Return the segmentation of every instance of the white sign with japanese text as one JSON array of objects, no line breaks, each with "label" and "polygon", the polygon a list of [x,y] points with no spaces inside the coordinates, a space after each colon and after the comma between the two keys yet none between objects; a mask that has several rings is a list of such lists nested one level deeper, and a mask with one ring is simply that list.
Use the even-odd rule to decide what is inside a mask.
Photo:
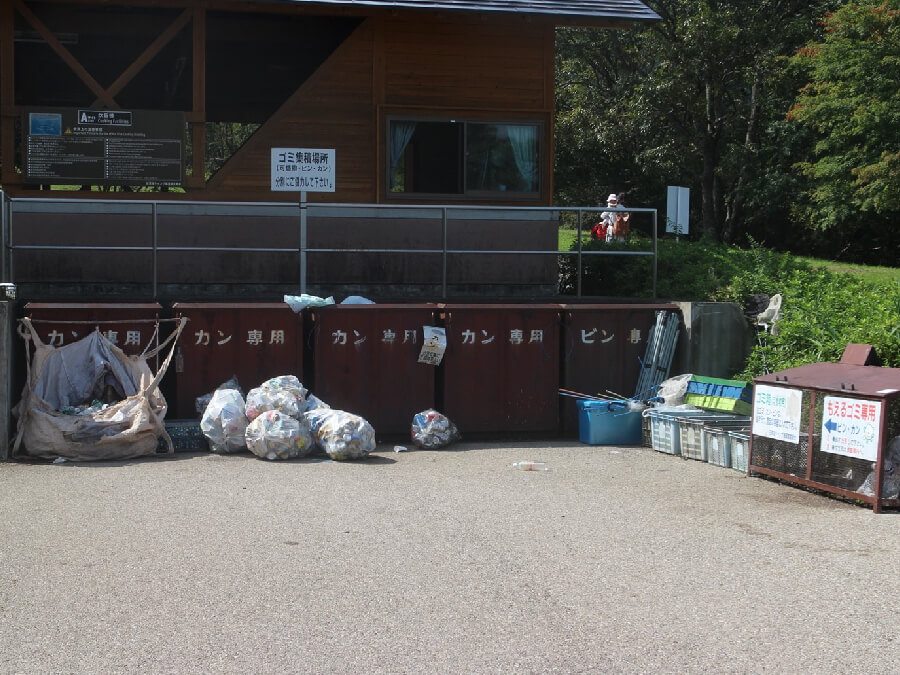
[{"label": "white sign with japanese text", "polygon": [[801,390],[761,385],[756,385],[754,389],[754,399],[752,429],[752,434],[793,443],[799,443],[799,438],[801,417],[802,395]]},{"label": "white sign with japanese text", "polygon": [[422,347],[417,362],[436,366],[440,364],[446,349],[447,342],[445,329],[440,327],[423,326],[424,332],[424,343]]},{"label": "white sign with japanese text", "polygon": [[876,461],[880,434],[881,402],[851,398],[827,396],[824,401],[821,432],[822,436],[821,451],[872,461]]},{"label": "white sign with japanese text", "polygon": [[335,192],[335,149],[326,149],[271,148],[271,191],[318,192]]}]

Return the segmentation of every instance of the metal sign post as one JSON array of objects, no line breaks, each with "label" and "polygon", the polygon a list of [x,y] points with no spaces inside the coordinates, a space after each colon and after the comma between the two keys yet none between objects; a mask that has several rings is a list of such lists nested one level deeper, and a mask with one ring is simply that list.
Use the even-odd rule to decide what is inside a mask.
[{"label": "metal sign post", "polygon": [[307,192],[335,192],[335,149],[271,148],[271,191],[299,191],[299,285],[301,293],[305,293],[307,284],[307,248],[308,244],[307,201]]},{"label": "metal sign post", "polygon": [[686,187],[672,186],[667,186],[667,207],[666,232],[675,234],[677,242],[679,235],[687,235],[689,232],[689,205],[690,189]]},{"label": "metal sign post", "polygon": [[307,255],[306,251],[307,245],[307,194],[305,190],[300,192],[299,202],[300,222],[300,230],[299,253],[300,258],[299,265],[299,273],[300,275],[299,282],[300,294],[306,293],[307,277]]}]

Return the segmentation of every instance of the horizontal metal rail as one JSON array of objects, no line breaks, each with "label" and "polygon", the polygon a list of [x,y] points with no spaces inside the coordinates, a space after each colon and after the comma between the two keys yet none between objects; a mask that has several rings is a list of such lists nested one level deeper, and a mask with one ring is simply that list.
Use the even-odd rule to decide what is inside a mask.
[{"label": "horizontal metal rail", "polygon": [[[447,296],[447,260],[449,256],[470,255],[544,255],[576,257],[577,265],[576,297],[580,297],[584,256],[652,256],[652,299],[656,299],[657,277],[657,210],[652,208],[531,206],[458,205],[315,203],[300,202],[296,205],[280,202],[230,202],[175,200],[139,200],[21,197],[11,198],[0,189],[0,235],[2,239],[2,253],[0,257],[2,281],[15,283],[13,251],[63,251],[146,252],[152,254],[153,300],[157,297],[158,277],[158,254],[169,252],[250,253],[282,253],[297,254],[300,261],[301,289],[305,289],[305,255],[310,253],[329,254],[390,254],[439,255],[443,256],[442,295]],[[272,211],[295,213],[324,217],[337,211],[344,217],[349,213],[370,212],[417,212],[415,216],[442,220],[443,247],[439,248],[318,248],[305,246],[305,235],[297,247],[162,246],[158,244],[158,216],[163,215],[193,215],[198,209],[236,215],[259,214],[271,215]],[[475,218],[480,212],[548,214],[558,221],[564,212],[577,215],[576,250],[456,249],[447,247],[448,216]],[[78,245],[13,244],[15,213],[120,213],[124,211],[131,215],[150,216],[152,244],[137,246],[113,245],[86,246]],[[584,250],[582,244],[584,214],[602,212],[649,213],[652,218],[651,235],[652,247],[650,251]]]}]

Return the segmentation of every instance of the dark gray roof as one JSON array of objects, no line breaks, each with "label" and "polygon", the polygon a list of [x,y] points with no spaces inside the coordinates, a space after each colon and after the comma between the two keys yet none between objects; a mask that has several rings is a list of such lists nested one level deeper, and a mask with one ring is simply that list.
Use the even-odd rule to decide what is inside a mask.
[{"label": "dark gray roof", "polygon": [[443,11],[455,10],[473,12],[533,14],[571,19],[578,18],[597,20],[630,21],[653,21],[660,20],[660,16],[639,0],[279,0],[286,2],[326,5],[367,7],[391,9],[425,9]]}]

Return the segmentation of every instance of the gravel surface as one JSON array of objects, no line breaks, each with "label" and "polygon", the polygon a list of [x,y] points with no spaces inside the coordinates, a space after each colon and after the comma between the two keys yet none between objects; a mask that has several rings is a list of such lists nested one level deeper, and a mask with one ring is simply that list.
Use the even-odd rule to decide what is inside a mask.
[{"label": "gravel surface", "polygon": [[[897,585],[900,569],[900,518],[733,471],[637,448],[530,443],[462,443],[447,450],[395,452],[387,445],[364,461],[343,463],[314,459],[270,463],[249,455],[178,454],[171,458],[89,464],[0,464],[0,669],[3,673],[202,672],[320,673],[579,672],[622,673],[897,673],[900,644]],[[511,468],[513,461],[546,460],[549,472],[524,472]]]}]

